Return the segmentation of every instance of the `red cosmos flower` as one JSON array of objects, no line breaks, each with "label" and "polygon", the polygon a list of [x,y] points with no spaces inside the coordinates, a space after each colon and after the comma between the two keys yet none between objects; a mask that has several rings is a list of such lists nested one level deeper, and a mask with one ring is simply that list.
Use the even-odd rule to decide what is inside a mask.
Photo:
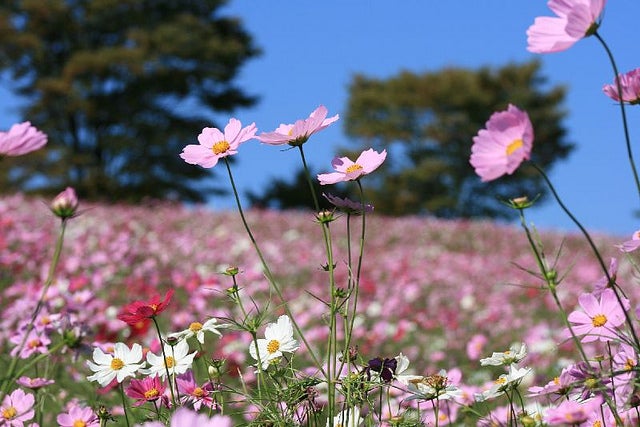
[{"label": "red cosmos flower", "polygon": [[123,307],[117,317],[119,319],[131,326],[135,326],[146,320],[154,317],[165,310],[174,292],[173,288],[165,294],[164,299],[160,302],[160,296],[158,295],[153,296],[150,301],[135,301]]}]

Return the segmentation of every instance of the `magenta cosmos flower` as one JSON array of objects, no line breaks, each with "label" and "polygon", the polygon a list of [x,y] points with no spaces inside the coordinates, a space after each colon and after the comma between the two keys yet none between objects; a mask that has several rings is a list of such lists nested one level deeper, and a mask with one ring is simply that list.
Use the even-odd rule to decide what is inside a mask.
[{"label": "magenta cosmos flower", "polygon": [[275,131],[260,134],[257,139],[266,144],[273,145],[281,145],[288,144],[292,146],[299,146],[305,143],[311,135],[324,129],[339,119],[339,114],[326,119],[328,112],[327,108],[321,105],[309,115],[308,119],[302,120],[298,120],[293,124],[281,124]]},{"label": "magenta cosmos flower", "polygon": [[604,8],[606,0],[550,0],[547,5],[558,16],[554,17],[537,17],[527,31],[528,51],[536,53],[551,53],[566,50],[579,40],[595,33],[599,25],[599,18]]},{"label": "magenta cosmos flower", "polygon": [[184,147],[180,157],[190,164],[196,164],[206,168],[211,168],[215,166],[220,158],[236,154],[240,144],[254,138],[257,129],[254,123],[243,128],[240,121],[232,117],[225,127],[224,133],[216,128],[205,127],[198,137],[199,145],[191,144]]},{"label": "magenta cosmos flower", "polygon": [[[626,73],[618,75],[617,81],[619,82],[623,101],[632,104],[640,104],[640,68],[638,68]],[[606,84],[603,88],[604,93],[615,101],[620,101],[620,98],[616,82],[612,84]]]},{"label": "magenta cosmos flower", "polygon": [[[579,336],[583,334],[582,342],[591,342],[599,340],[604,342],[619,339],[619,334],[616,329],[625,322],[624,312],[623,307],[621,307],[612,289],[603,289],[599,300],[591,293],[582,294],[579,298],[579,303],[583,311],[575,311],[569,314],[568,319],[573,325],[572,327],[575,334]],[[623,297],[623,304],[628,305],[629,303]],[[624,309],[628,309],[627,305]]]},{"label": "magenta cosmos flower", "polygon": [[19,124],[15,124],[10,128],[8,132],[0,132],[0,156],[20,156],[39,149],[43,147],[47,142],[47,135],[35,128],[28,121]]},{"label": "magenta cosmos flower", "polygon": [[161,378],[156,376],[157,377],[147,377],[140,379],[132,379],[129,385],[125,390],[125,394],[131,398],[137,400],[133,404],[133,406],[140,406],[147,402],[153,402],[161,398],[167,388]]},{"label": "magenta cosmos flower", "polygon": [[491,181],[505,174],[512,174],[523,161],[530,158],[534,136],[533,127],[527,113],[510,104],[507,110],[493,113],[483,129],[473,139],[470,161],[476,172],[484,182]]},{"label": "magenta cosmos flower", "polygon": [[32,419],[35,413],[33,408],[35,402],[34,395],[26,393],[20,389],[16,389],[11,394],[4,397],[2,404],[0,407],[0,425],[10,427],[19,427],[23,426],[25,421]]},{"label": "magenta cosmos flower", "polygon": [[334,184],[340,182],[356,180],[374,171],[385,161],[387,153],[385,149],[379,153],[372,149],[368,149],[359,155],[355,162],[346,157],[337,157],[332,160],[332,165],[336,172],[318,175],[318,180],[321,185]]}]

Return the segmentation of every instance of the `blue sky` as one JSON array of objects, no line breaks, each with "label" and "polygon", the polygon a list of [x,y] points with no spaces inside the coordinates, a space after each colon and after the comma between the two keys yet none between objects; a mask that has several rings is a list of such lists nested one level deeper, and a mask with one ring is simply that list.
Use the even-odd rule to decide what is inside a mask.
[{"label": "blue sky", "polygon": [[[564,84],[570,88],[565,106],[569,114],[565,123],[576,148],[568,161],[557,163],[550,176],[566,204],[588,229],[628,236],[640,226],[632,211],[640,209],[640,197],[634,185],[624,145],[619,108],[602,93],[602,84],[613,82],[613,72],[603,48],[594,37],[582,40],[565,52],[537,56],[526,50],[526,30],[537,16],[552,15],[544,0],[486,0],[450,1],[407,0],[395,3],[369,0],[281,1],[234,0],[226,6],[223,13],[239,17],[264,52],[262,56],[246,63],[237,82],[248,92],[261,96],[256,107],[233,114],[244,123],[256,122],[260,131],[271,131],[281,123],[290,123],[306,116],[321,103],[328,107],[330,115],[344,114],[347,102],[347,88],[354,72],[385,79],[404,69],[416,72],[437,70],[446,66],[477,67],[487,65],[498,67],[511,61],[522,62],[537,57],[543,62],[542,70],[551,85]],[[241,191],[258,191],[274,177],[286,178],[297,170],[299,163],[298,151],[285,151],[253,141],[241,146],[234,169],[234,178]],[[640,14],[640,0],[615,0],[608,3],[600,33],[611,47],[621,73],[640,66],[640,37],[637,31],[637,19]],[[337,148],[349,144],[339,121],[311,139],[304,147],[307,158],[314,168],[328,172]],[[576,230],[552,200],[529,212],[528,219],[541,229]],[[0,90],[0,128],[5,129],[21,118],[16,113],[16,100]],[[627,108],[632,143],[640,143],[639,106]],[[232,198],[218,198],[211,201],[212,208],[233,208]],[[225,124],[229,117],[220,116],[217,124]],[[227,179],[221,169],[217,179]]]}]

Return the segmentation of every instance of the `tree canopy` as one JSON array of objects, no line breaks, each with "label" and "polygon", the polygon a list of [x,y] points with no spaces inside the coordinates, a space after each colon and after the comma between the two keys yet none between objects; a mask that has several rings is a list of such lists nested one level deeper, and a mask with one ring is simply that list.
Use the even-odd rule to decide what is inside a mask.
[{"label": "tree canopy", "polygon": [[371,147],[378,149],[386,148],[390,153],[382,170],[376,171],[375,181],[367,182],[368,194],[377,211],[393,215],[410,214],[427,214],[446,218],[503,217],[510,211],[499,201],[525,195],[532,197],[545,192],[546,188],[539,174],[530,168],[521,168],[513,175],[503,177],[490,183],[482,183],[469,163],[472,139],[495,111],[505,110],[510,102],[528,113],[534,127],[535,139],[532,160],[548,170],[556,161],[567,157],[573,146],[565,140],[566,131],[561,122],[566,113],[562,108],[566,90],[561,86],[547,87],[546,80],[540,73],[540,62],[533,61],[522,64],[509,64],[499,68],[484,67],[479,69],[451,68],[419,74],[404,71],[387,79],[370,78],[364,75],[355,75],[349,87],[349,100],[344,122],[346,132],[358,147],[355,152]]},{"label": "tree canopy", "polygon": [[203,183],[203,178],[210,177],[210,171],[186,164],[178,157],[183,146],[194,141],[203,126],[217,126],[211,121],[215,112],[229,112],[239,107],[250,107],[257,100],[234,85],[234,79],[243,63],[260,53],[237,19],[219,16],[225,0],[4,0],[0,5],[0,70],[12,78],[11,90],[26,100],[21,115],[49,135],[47,149],[16,159],[4,159],[0,177],[1,188],[25,187],[54,191],[71,184],[84,198],[137,201],[143,197],[203,201],[216,190],[215,186]]}]

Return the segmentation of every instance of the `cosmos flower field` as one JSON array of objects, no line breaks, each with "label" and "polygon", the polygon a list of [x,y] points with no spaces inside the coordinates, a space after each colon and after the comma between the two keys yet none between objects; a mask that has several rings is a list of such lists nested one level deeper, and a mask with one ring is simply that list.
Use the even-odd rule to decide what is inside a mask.
[{"label": "cosmos flower field", "polygon": [[[542,377],[555,371],[566,347],[561,320],[540,279],[526,270],[536,270],[525,235],[517,226],[502,226],[490,222],[448,221],[417,217],[387,218],[373,214],[369,218],[359,305],[362,309],[353,340],[362,355],[392,357],[401,352],[409,357],[416,374],[426,374],[442,369],[460,368],[464,374],[484,378],[476,359],[523,340],[529,349],[529,363]],[[239,220],[234,212],[215,212],[202,208],[190,209],[170,203],[145,206],[125,206],[85,205],[70,226],[54,284],[46,297],[50,304],[76,314],[86,328],[85,343],[132,339],[149,344],[153,339],[153,330],[138,335],[115,317],[121,305],[175,288],[176,294],[162,319],[169,330],[181,330],[200,319],[238,316],[225,291],[232,283],[223,273],[228,266],[239,266],[238,285],[274,318],[283,311],[270,294],[262,269]],[[326,308],[309,294],[326,298],[326,272],[322,270],[323,250],[320,229],[311,212],[247,211],[247,219],[251,223],[296,318],[312,344],[323,345],[327,329],[320,321]],[[2,291],[2,342],[6,342],[37,301],[39,288],[50,262],[57,222],[43,201],[18,195],[0,199],[0,256]],[[550,256],[560,251],[556,268],[563,278],[558,291],[568,312],[576,308],[578,295],[591,289],[602,275],[581,237],[541,231],[541,237]],[[250,335],[227,331],[210,351],[232,366],[251,371],[247,358]],[[331,224],[337,239],[336,272],[339,283],[346,276],[343,222],[339,219]],[[603,254],[619,256],[618,239],[605,236],[594,236]],[[89,373],[83,361],[90,354],[79,352],[77,364],[63,368],[73,377],[83,378]],[[621,262],[618,279],[620,283],[634,283],[628,264]],[[467,352],[468,342],[482,343],[481,335],[491,344]],[[628,286],[631,292],[640,292],[637,286]],[[296,355],[304,358],[304,349]]]}]

